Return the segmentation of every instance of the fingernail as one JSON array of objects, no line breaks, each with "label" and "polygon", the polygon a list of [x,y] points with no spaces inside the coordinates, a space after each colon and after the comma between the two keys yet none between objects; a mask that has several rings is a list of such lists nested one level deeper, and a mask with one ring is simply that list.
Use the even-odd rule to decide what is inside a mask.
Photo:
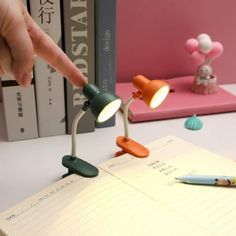
[{"label": "fingernail", "polygon": [[22,78],[21,81],[21,85],[25,87],[27,87],[31,84],[31,80],[32,78],[31,73],[25,73]]}]

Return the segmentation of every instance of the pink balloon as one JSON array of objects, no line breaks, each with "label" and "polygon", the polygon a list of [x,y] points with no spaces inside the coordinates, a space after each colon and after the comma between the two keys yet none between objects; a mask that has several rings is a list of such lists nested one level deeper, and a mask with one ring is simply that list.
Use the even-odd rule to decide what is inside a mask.
[{"label": "pink balloon", "polygon": [[195,39],[193,38],[189,39],[188,39],[185,44],[185,49],[190,53],[192,53],[198,49],[199,42]]},{"label": "pink balloon", "polygon": [[196,64],[198,66],[203,64],[205,61],[205,56],[201,53],[197,51],[193,52],[191,55],[191,59],[195,65]]},{"label": "pink balloon", "polygon": [[208,53],[208,57],[212,59],[214,59],[218,57],[222,54],[224,49],[222,44],[218,42],[213,42],[213,46],[212,50]]}]

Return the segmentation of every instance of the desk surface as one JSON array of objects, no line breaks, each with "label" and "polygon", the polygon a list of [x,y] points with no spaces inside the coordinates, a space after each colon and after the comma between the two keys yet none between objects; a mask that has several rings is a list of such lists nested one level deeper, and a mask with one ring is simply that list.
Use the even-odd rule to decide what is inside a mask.
[{"label": "desk surface", "polygon": [[[5,142],[6,136],[3,125],[2,110],[0,113],[0,212],[14,205],[58,180],[67,171],[61,164],[62,156],[71,152],[71,139],[70,135],[66,135],[16,142]],[[129,124],[129,129],[130,137],[143,144],[145,144],[168,135],[174,135],[230,159],[235,159],[236,147],[235,143],[236,137],[236,112],[227,113],[203,116],[199,117],[203,122],[204,128],[198,131],[191,131],[184,128],[185,118],[174,119],[133,124]],[[115,143],[116,136],[123,135],[123,128],[122,115],[118,113],[115,127],[96,129],[96,132],[77,135],[78,148],[77,155],[81,158],[96,165],[101,163],[113,157],[115,152],[119,150]],[[236,85],[225,85],[224,87],[236,95]]]}]

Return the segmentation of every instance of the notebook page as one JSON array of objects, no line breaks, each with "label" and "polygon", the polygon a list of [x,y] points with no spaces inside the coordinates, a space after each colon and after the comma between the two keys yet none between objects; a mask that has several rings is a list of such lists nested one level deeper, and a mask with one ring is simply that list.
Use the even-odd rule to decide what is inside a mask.
[{"label": "notebook page", "polygon": [[83,178],[73,175],[55,184],[14,208],[0,215],[0,228],[4,230],[8,235],[21,236],[49,236],[58,235],[62,236],[66,235],[81,236],[106,236],[135,235],[140,236],[147,235],[151,236],[162,235],[173,235],[177,232],[181,235],[211,235],[206,231],[188,220],[153,200],[149,197],[101,170],[99,176],[91,179],[87,178]]},{"label": "notebook page", "polygon": [[112,173],[112,174],[133,186],[167,207],[178,212],[183,215],[188,219],[208,229],[216,235],[236,235],[236,188],[232,188],[209,186],[189,185],[177,182],[174,178],[187,174],[231,175],[236,176],[236,163],[219,156],[215,154],[195,146],[175,137],[169,136],[148,145],[151,152],[149,157],[144,159],[134,158],[127,154],[115,161],[111,160],[101,165],[101,167]]}]

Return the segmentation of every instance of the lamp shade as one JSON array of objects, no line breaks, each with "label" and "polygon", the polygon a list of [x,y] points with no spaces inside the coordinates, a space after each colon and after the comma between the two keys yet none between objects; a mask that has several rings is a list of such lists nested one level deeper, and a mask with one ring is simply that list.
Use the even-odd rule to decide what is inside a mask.
[{"label": "lamp shade", "polygon": [[83,88],[83,93],[90,103],[90,109],[96,120],[96,121],[100,123],[105,121],[112,117],[119,109],[121,105],[121,99],[117,96],[113,94],[106,92],[101,91],[99,88],[92,84],[86,84]]},{"label": "lamp shade", "polygon": [[133,85],[138,89],[141,94],[143,101],[151,108],[155,108],[159,106],[165,99],[169,92],[169,88],[170,90],[169,84],[164,81],[160,80],[150,80],[145,77],[142,75],[138,75],[134,77],[133,78]]}]

